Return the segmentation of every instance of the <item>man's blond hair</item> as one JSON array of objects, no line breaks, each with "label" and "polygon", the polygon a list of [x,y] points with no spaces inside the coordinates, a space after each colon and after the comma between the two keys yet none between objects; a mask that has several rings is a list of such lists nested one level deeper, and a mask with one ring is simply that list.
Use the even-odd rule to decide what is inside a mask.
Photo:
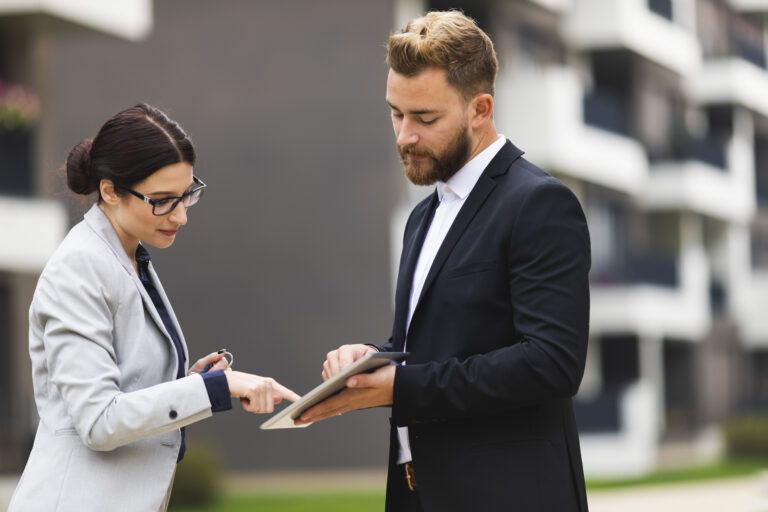
[{"label": "man's blond hair", "polygon": [[430,11],[425,16],[412,20],[400,33],[392,34],[388,42],[387,64],[397,73],[411,77],[417,75],[427,68],[432,67],[443,69],[446,73],[448,83],[459,90],[466,101],[483,92],[494,95],[494,84],[498,68],[498,63],[493,44],[487,34],[478,27],[475,21],[458,11]]}]

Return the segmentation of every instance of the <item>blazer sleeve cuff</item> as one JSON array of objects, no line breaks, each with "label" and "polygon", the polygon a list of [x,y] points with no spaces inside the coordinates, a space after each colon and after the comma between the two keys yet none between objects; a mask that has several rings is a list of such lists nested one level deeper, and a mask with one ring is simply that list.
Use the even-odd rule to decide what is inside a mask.
[{"label": "blazer sleeve cuff", "polygon": [[212,412],[220,412],[232,409],[230,393],[227,380],[223,370],[214,370],[216,371],[207,372],[201,375],[203,379],[210,402]]}]

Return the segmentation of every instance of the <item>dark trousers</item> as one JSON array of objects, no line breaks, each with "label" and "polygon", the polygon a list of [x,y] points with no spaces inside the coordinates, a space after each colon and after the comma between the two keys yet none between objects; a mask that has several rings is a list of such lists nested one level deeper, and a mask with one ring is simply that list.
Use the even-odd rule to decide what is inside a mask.
[{"label": "dark trousers", "polygon": [[419,493],[418,489],[411,491],[408,486],[403,466],[399,465],[390,477],[392,481],[390,481],[388,486],[390,490],[387,497],[386,512],[425,512],[419,498]]}]

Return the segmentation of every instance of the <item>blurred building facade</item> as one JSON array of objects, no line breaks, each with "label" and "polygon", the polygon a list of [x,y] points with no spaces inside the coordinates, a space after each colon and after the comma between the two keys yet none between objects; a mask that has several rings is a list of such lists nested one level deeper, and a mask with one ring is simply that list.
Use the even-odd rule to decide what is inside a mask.
[{"label": "blurred building facade", "polygon": [[760,310],[766,299],[765,213],[766,135],[766,17],[768,2],[702,0],[543,0],[524,2],[488,2],[477,13],[494,37],[502,62],[496,114],[499,129],[528,152],[527,157],[560,178],[577,193],[585,209],[591,233],[593,250],[591,332],[587,370],[577,402],[585,470],[590,475],[613,476],[645,473],[676,457],[703,460],[719,453],[717,426],[730,416],[768,405],[768,324]]},{"label": "blurred building facade", "polygon": [[0,472],[18,470],[25,462],[37,422],[30,386],[31,379],[26,342],[28,327],[27,313],[37,279],[49,256],[63,238],[69,226],[69,218],[65,205],[55,197],[61,195],[52,178],[52,169],[45,169],[38,161],[47,152],[45,132],[49,129],[48,116],[40,112],[41,96],[45,104],[46,90],[56,86],[50,75],[51,67],[46,48],[52,35],[61,30],[93,30],[130,40],[143,38],[151,27],[151,4],[149,0],[121,0],[110,6],[101,2],[11,1],[1,0],[0,5],[0,234],[0,384]]},{"label": "blurred building facade", "polygon": [[[475,18],[494,38],[502,65],[497,85],[496,126],[537,163],[575,190],[588,216],[593,247],[591,336],[587,372],[576,404],[587,474],[612,475],[648,472],[663,461],[664,446],[677,445],[702,458],[714,449],[707,435],[729,415],[768,405],[768,318],[760,309],[768,300],[768,109],[765,30],[768,1],[750,0],[356,0],[260,2],[242,1],[123,0],[104,10],[101,2],[29,2],[0,0],[0,77],[6,82],[29,84],[38,94],[42,112],[37,127],[16,139],[0,134],[0,472],[21,469],[36,423],[27,356],[27,309],[37,277],[51,251],[87,206],[66,194],[59,168],[72,145],[94,132],[109,115],[140,100],[156,104],[178,119],[198,144],[197,172],[211,187],[172,249],[151,253],[194,355],[225,346],[237,355],[236,368],[272,376],[301,393],[317,384],[324,353],[342,343],[386,340],[392,316],[392,291],[404,221],[413,203],[430,191],[404,185],[383,98],[386,73],[383,45],[391,29],[429,9],[459,8]],[[260,419],[236,412],[219,415],[190,429],[190,450],[196,442],[214,444],[232,469],[264,469],[384,466],[388,436],[387,412],[379,410],[350,415],[297,432],[259,432]]]}]

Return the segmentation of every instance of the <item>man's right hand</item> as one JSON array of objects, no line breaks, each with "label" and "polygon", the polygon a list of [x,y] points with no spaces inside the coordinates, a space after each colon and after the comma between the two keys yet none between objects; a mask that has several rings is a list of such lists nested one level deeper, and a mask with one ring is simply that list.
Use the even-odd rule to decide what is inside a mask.
[{"label": "man's right hand", "polygon": [[326,360],[323,364],[323,369],[322,376],[323,380],[327,380],[345,367],[369,353],[378,352],[374,347],[361,344],[355,344],[353,345],[343,345],[337,349],[328,353]]}]

